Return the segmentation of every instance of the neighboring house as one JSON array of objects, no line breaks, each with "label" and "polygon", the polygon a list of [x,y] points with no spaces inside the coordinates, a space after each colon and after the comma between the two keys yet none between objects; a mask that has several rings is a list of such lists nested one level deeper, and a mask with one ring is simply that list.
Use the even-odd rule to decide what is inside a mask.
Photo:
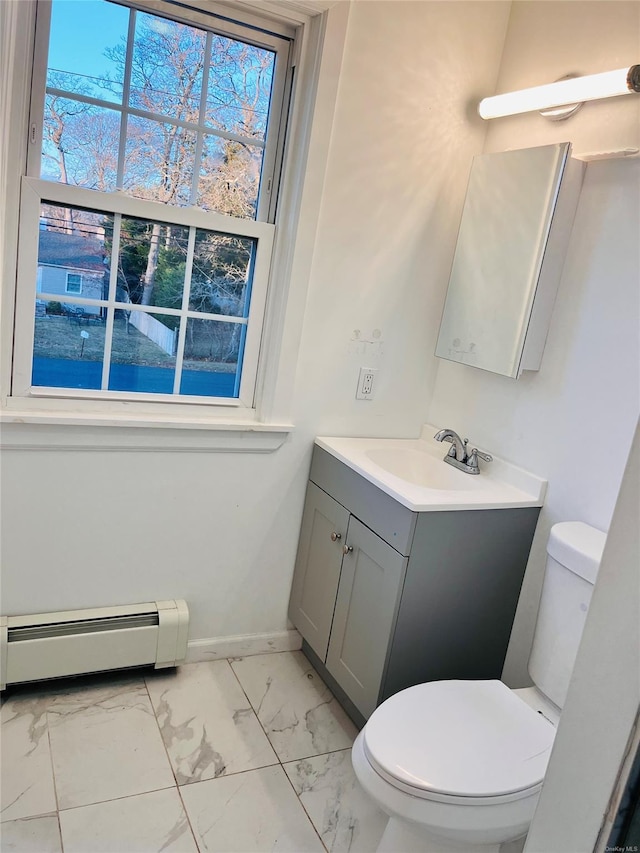
[{"label": "neighboring house", "polygon": [[[61,303],[65,303],[65,297],[78,296],[94,299],[103,299],[105,276],[104,250],[102,242],[91,236],[85,236],[50,230],[41,230],[39,234],[39,246],[37,284],[38,295],[45,294],[58,296]],[[100,307],[91,305],[82,305],[86,314],[101,314]]]}]

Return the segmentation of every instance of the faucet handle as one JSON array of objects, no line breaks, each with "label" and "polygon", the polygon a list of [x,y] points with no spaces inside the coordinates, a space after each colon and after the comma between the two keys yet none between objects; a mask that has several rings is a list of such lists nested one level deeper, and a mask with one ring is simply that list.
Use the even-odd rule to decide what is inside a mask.
[{"label": "faucet handle", "polygon": [[468,463],[469,467],[478,467],[478,457],[482,459],[487,462],[493,461],[493,457],[491,455],[478,450],[478,448],[473,448],[470,453],[468,459]]}]

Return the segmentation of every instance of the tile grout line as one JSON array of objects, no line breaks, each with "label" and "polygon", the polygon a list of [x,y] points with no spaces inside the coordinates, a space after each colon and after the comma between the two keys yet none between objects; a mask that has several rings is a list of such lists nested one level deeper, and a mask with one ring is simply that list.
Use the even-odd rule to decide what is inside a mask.
[{"label": "tile grout line", "polygon": [[154,721],[156,724],[162,746],[170,768],[174,781],[176,787],[178,787],[177,779],[169,753],[163,737],[162,731],[154,704],[149,691],[146,676],[143,676],[143,683],[153,715]]},{"label": "tile grout line", "polygon": [[225,659],[239,686],[246,698],[248,703],[270,744],[279,760],[279,757],[276,752],[266,730],[263,725],[254,706],[249,697],[231,663],[234,660],[242,660],[243,658],[234,657]]},{"label": "tile grout line", "polygon": [[[301,798],[300,794],[298,794],[292,781],[284,768],[284,766],[281,762],[281,766],[285,776],[296,796],[300,805],[319,840],[324,850],[329,853],[329,849],[324,843],[319,831],[315,825]],[[305,759],[299,759],[300,761]]]},{"label": "tile grout line", "polygon": [[81,809],[104,805],[108,803],[140,797],[159,792],[169,790],[173,790],[173,786],[163,788],[159,788],[132,794],[128,794],[94,802],[75,805],[64,809],[61,809],[60,812],[69,812]]},{"label": "tile grout line", "polygon": [[[328,849],[324,843],[320,834],[309,814],[284,767],[284,763],[275,748],[270,738],[241,682],[231,663],[231,659],[226,659],[236,679],[248,701],[271,746],[278,760],[279,764],[309,822],[320,841],[324,850],[328,853]],[[292,763],[304,760],[307,757],[301,757],[285,763]],[[316,756],[307,756],[311,758]]]},{"label": "tile grout line", "polygon": [[197,851],[203,853],[201,849],[200,845],[191,821],[191,818],[185,804],[180,787],[178,784],[177,791],[180,802],[190,831]]},{"label": "tile grout line", "polygon": [[175,771],[162,732],[155,707],[148,688],[147,677],[143,675],[143,680],[145,688],[164,750],[173,776],[178,797],[192,837],[197,850],[200,851],[200,846],[197,841],[196,834],[192,825],[191,820],[182,796]]},{"label": "tile grout line", "polygon": [[[243,660],[237,656],[232,658],[226,659],[232,671],[250,706],[262,728],[278,759],[280,764],[290,763],[303,760],[321,755],[327,755],[336,752],[341,752],[352,747],[342,747],[324,752],[300,756],[284,761],[281,759],[272,743],[267,731],[261,721],[252,703],[231,663],[234,660]],[[317,676],[331,694],[332,700],[336,698],[328,686],[322,680],[320,675],[309,661],[305,658]],[[304,654],[301,649],[289,651],[289,655],[299,651],[304,657]],[[284,652],[272,652],[266,654],[281,654]],[[246,657],[256,657],[260,655],[254,655]]]},{"label": "tile grout line", "polygon": [[64,844],[62,834],[60,818],[60,810],[55,769],[53,757],[53,751],[50,734],[49,713],[48,703],[45,712],[45,717],[47,732],[47,739],[49,747],[49,757],[51,768],[53,788],[56,808],[55,813],[60,843],[60,849],[61,853],[64,853]]},{"label": "tile grout line", "polygon": [[61,853],[64,853],[64,846],[62,836],[61,826],[60,819],[60,812],[56,810],[56,821],[58,829],[58,833],[60,844],[60,849]]},{"label": "tile grout line", "polygon": [[[182,786],[178,784],[176,779],[177,788],[181,803],[196,845],[197,850],[203,853],[199,844],[195,831],[191,822],[191,818],[185,804],[181,788],[186,787],[192,784],[197,784],[214,780],[218,778],[237,776],[246,773],[252,773],[258,770],[264,769],[267,767],[273,767],[280,766],[286,776],[286,772],[282,766],[282,763],[265,730],[251,701],[231,664],[231,658],[217,659],[226,663],[247,701],[248,705],[252,712],[269,743],[276,758],[276,764],[265,765],[259,768],[254,768],[248,769],[234,773],[226,773],[221,776],[205,780],[199,780],[192,782],[187,782]],[[205,661],[204,663],[214,663],[217,661]],[[151,702],[153,710],[155,716],[155,708]],[[313,823],[311,822],[314,830]],[[146,686],[146,678],[145,683]]]},{"label": "tile grout line", "polygon": [[[274,753],[278,762],[282,765],[282,762],[278,753],[265,727],[260,719],[259,715],[245,689],[239,677],[235,671],[231,663],[232,660],[242,660],[242,658],[227,658],[226,661],[243,694],[244,694],[254,715]],[[276,765],[268,765],[272,767]]]},{"label": "tile grout line", "polygon": [[178,786],[179,789],[192,787],[191,786],[213,782],[220,779],[232,779],[239,776],[279,766],[277,762],[275,763],[254,768],[249,768],[231,773],[227,773],[205,779],[201,779],[185,783]]}]

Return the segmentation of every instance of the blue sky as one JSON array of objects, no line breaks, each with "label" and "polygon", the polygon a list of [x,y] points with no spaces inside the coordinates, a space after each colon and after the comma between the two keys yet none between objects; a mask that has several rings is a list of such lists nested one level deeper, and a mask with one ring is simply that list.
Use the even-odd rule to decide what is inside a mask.
[{"label": "blue sky", "polygon": [[105,48],[116,46],[127,33],[129,12],[127,8],[111,3],[105,3],[100,0],[54,0],[52,7],[52,24],[48,68],[94,76],[100,76],[110,69],[113,77],[113,67],[104,56]]}]

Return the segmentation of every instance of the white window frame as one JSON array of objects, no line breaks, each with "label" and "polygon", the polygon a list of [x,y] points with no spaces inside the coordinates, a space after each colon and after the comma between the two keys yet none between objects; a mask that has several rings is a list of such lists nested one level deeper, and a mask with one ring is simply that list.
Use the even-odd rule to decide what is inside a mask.
[{"label": "white window frame", "polygon": [[[254,409],[260,350],[275,226],[269,220],[275,216],[275,171],[285,118],[282,114],[291,41],[287,38],[257,32],[252,43],[275,52],[276,64],[271,98],[270,131],[264,145],[264,160],[255,220],[241,219],[192,207],[179,207],[130,196],[125,192],[101,192],[59,182],[40,179],[43,121],[51,8],[51,0],[38,0],[35,42],[40,47],[34,61],[27,168],[27,174],[22,180],[14,356],[12,396],[29,398],[38,397],[81,400],[163,403],[174,406],[191,405]],[[249,237],[257,242],[253,260],[250,303],[247,317],[231,317],[162,308],[158,312],[245,326],[246,335],[241,353],[240,378],[234,397],[180,395],[182,360],[179,348],[173,394],[109,391],[108,378],[114,308],[124,307],[116,301],[117,258],[118,240],[114,238],[109,299],[85,301],[78,292],[65,299],[68,303],[103,307],[108,318],[105,333],[106,342],[102,387],[96,390],[36,386],[31,384],[34,335],[33,311],[36,295],[38,239],[42,203],[74,206],[114,215],[117,235],[121,216],[185,226],[190,229],[192,246],[196,227],[236,237]],[[132,115],[176,125],[193,127],[201,141],[203,131],[224,139],[235,135],[129,107],[126,82],[124,105],[56,89],[52,93],[119,112],[123,116]],[[170,14],[173,20],[188,22],[189,16],[155,2],[152,9],[145,9],[145,3],[129,4],[128,0],[119,0],[122,6],[132,8],[128,33],[131,42],[138,8]],[[248,31],[237,25],[215,26],[218,19],[196,13],[190,23],[203,24],[226,36],[248,35]],[[122,179],[126,124],[123,120],[120,137],[119,179]],[[198,164],[195,160],[191,199],[196,201]],[[153,312],[153,307],[128,304],[128,310]],[[59,295],[40,291],[39,299],[59,299]],[[211,34],[206,37],[206,56],[211,52]],[[132,60],[128,50],[125,80]],[[184,291],[188,295],[188,274]]]},{"label": "white window frame", "polygon": [[[21,164],[25,159],[31,85],[31,56],[34,49],[35,0],[24,0],[20,3],[0,4],[1,77],[7,84],[6,97],[0,100],[0,207],[1,328],[0,345],[0,447],[22,449],[205,450],[269,452],[280,446],[291,430],[297,358],[318,221],[351,4],[334,0],[218,0],[189,0],[189,6],[210,10],[216,5],[223,15],[239,17],[258,27],[265,19],[294,28],[297,34],[293,101],[283,180],[280,189],[276,221],[277,227],[261,347],[269,355],[259,363],[255,405],[252,410],[213,406],[199,407],[183,402],[169,406],[161,403],[106,401],[34,397],[22,398],[11,395],[12,336],[16,294],[15,285]],[[162,0],[146,0],[135,5],[152,11]],[[323,52],[324,39],[331,49]]]},{"label": "white window frame", "polygon": [[[73,295],[78,296],[82,294],[83,284],[83,277],[81,273],[74,273],[66,272],[65,290],[65,294],[69,294]],[[71,276],[79,279],[79,290],[69,290],[69,280]],[[41,292],[39,289],[38,294]]]},{"label": "white window frame", "polygon": [[[168,207],[160,203],[134,198],[121,193],[99,193],[79,187],[24,176],[22,183],[15,331],[16,339],[22,343],[14,349],[13,395],[18,397],[104,401],[133,401],[154,403],[206,405],[253,408],[254,393],[273,239],[275,225],[246,219],[238,219],[193,208]],[[85,391],[78,389],[31,386],[31,377],[34,336],[33,312],[37,275],[39,228],[42,204],[50,201],[73,207],[97,209],[101,212],[115,214],[117,229],[118,217],[124,216],[155,221],[167,221],[190,228],[202,228],[235,236],[250,237],[257,241],[254,262],[250,313],[247,319],[232,318],[232,322],[247,326],[239,396],[232,398],[201,397],[110,391]],[[71,304],[99,306],[105,309],[124,307],[116,299],[117,257],[112,257],[109,298],[100,300],[68,295],[64,301]],[[185,314],[189,317],[209,319],[213,322],[228,322],[229,318],[162,308],[161,313]],[[41,290],[36,297],[42,300],[59,300],[61,295]],[[153,307],[128,304],[126,309],[153,312]],[[114,239],[114,255],[119,246]],[[110,354],[105,351],[105,363]],[[112,324],[113,311],[109,316]]]}]

